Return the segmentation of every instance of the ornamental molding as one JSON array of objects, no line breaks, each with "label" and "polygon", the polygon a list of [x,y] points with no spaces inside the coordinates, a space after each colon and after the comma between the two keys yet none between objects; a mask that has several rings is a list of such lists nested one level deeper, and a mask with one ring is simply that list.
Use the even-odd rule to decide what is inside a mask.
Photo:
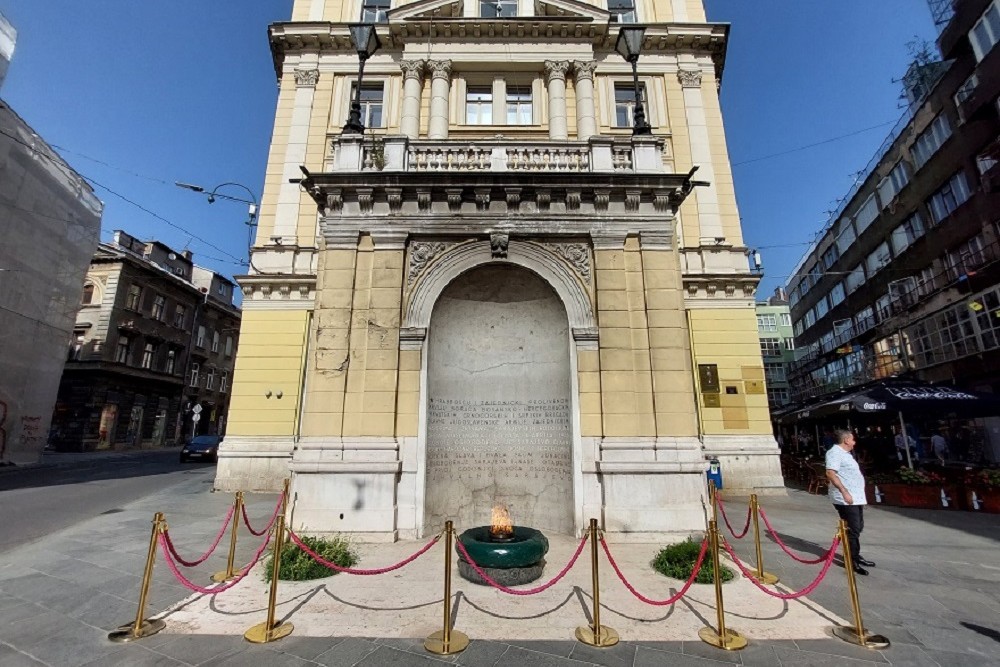
[{"label": "ornamental molding", "polygon": [[587,244],[583,243],[554,243],[547,246],[569,263],[576,272],[582,277],[585,282],[590,283],[591,279],[591,263],[590,250]]},{"label": "ornamental molding", "polygon": [[316,275],[293,275],[275,276],[277,275],[238,275],[237,280],[244,297],[242,310],[297,310],[310,309],[314,306],[316,295]]},{"label": "ornamental molding", "polygon": [[314,88],[317,86],[320,74],[318,69],[297,69],[292,71],[297,89],[298,88]]},{"label": "ornamental molding", "polygon": [[572,66],[575,76],[576,81],[579,81],[587,79],[593,80],[593,76],[598,64],[596,61],[573,61]]},{"label": "ornamental molding", "polygon": [[423,60],[402,60],[398,63],[402,71],[405,79],[413,79],[422,80],[427,67],[427,61]]},{"label": "ornamental molding", "polygon": [[424,270],[428,263],[445,250],[452,244],[442,242],[410,241],[408,248],[408,262],[407,285],[412,285]]},{"label": "ornamental molding", "polygon": [[546,60],[544,63],[544,71],[548,81],[559,80],[565,81],[567,72],[569,71],[571,65],[570,61],[558,61]]}]

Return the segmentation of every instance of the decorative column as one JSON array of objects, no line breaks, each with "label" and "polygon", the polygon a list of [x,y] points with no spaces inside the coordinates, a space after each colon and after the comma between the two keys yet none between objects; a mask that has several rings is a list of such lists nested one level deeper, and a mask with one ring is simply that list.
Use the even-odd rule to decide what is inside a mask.
[{"label": "decorative column", "polygon": [[419,130],[420,100],[422,89],[425,60],[401,60],[400,65],[403,75],[403,97],[400,127],[401,132],[412,140],[418,138]]},{"label": "decorative column", "polygon": [[430,111],[428,138],[433,139],[444,139],[448,138],[449,120],[449,104],[450,82],[452,60],[436,60],[427,62],[432,75]]},{"label": "decorative column", "polygon": [[594,61],[573,61],[573,67],[575,75],[576,104],[577,118],[577,139],[584,142],[597,133],[596,114],[594,92],[594,72],[598,63]]},{"label": "decorative column", "polygon": [[570,61],[545,61],[544,68],[547,80],[549,105],[549,136],[551,140],[568,140],[568,132],[566,114],[566,74],[570,66]]},{"label": "decorative column", "polygon": [[298,184],[290,181],[300,176],[299,166],[305,164],[309,130],[314,99],[319,79],[319,69],[294,69],[295,92],[283,164],[283,173],[276,206],[272,236],[281,237],[283,243],[291,244],[295,243],[301,197],[301,189]]},{"label": "decorative column", "polygon": [[710,185],[696,189],[695,195],[698,207],[699,233],[701,245],[717,244],[719,239],[725,237],[722,225],[710,138],[702,92],[702,72],[698,69],[680,69],[676,75],[681,86],[690,144],[692,164],[699,165],[698,179],[707,181]]}]

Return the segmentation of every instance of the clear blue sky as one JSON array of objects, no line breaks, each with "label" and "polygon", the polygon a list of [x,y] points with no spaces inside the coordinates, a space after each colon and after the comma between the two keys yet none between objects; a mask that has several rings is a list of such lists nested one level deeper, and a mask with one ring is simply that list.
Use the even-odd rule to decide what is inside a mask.
[{"label": "clear blue sky", "polygon": [[[209,245],[167,225],[100,187],[96,193],[105,202],[104,239],[117,227],[144,238],[156,237],[179,249],[189,244],[197,262],[230,275],[245,271],[236,261],[246,254],[245,207],[221,201],[209,206],[201,196],[172,186],[176,180],[211,186],[231,180],[261,191],[277,90],[266,35],[267,24],[289,18],[292,0],[0,0],[0,9],[18,30],[17,50],[0,95],[81,173],[204,239]],[[706,0],[709,20],[733,23],[723,88],[723,108],[746,242],[762,251],[765,269],[761,298],[782,283],[807,246],[775,247],[809,242],[852,182],[852,175],[864,167],[901,112],[899,79],[910,60],[905,44],[916,36],[933,41],[936,36],[925,0]],[[757,159],[877,126],[882,127],[816,147],[762,160]]]}]

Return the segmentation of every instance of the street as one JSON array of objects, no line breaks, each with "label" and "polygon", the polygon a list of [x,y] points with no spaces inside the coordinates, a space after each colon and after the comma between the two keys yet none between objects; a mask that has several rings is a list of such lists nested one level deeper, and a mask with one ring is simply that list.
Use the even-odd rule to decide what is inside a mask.
[{"label": "street", "polygon": [[[42,466],[0,472],[0,511],[3,517],[3,529],[0,533],[0,554],[96,516],[113,513],[122,506],[196,475],[204,475],[206,484],[211,484],[212,478],[207,469],[214,469],[214,465],[197,463],[179,464],[177,449],[131,452],[116,456],[96,455],[90,460],[80,461],[76,455],[47,455]],[[59,459],[70,457],[78,459],[69,465]]]}]

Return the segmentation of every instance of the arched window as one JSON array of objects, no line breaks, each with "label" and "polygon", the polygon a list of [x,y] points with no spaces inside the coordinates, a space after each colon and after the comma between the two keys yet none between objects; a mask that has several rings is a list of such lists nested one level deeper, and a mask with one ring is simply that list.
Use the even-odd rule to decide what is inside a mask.
[{"label": "arched window", "polygon": [[95,290],[95,286],[89,283],[84,286],[82,296],[81,303],[85,305],[92,304]]}]

